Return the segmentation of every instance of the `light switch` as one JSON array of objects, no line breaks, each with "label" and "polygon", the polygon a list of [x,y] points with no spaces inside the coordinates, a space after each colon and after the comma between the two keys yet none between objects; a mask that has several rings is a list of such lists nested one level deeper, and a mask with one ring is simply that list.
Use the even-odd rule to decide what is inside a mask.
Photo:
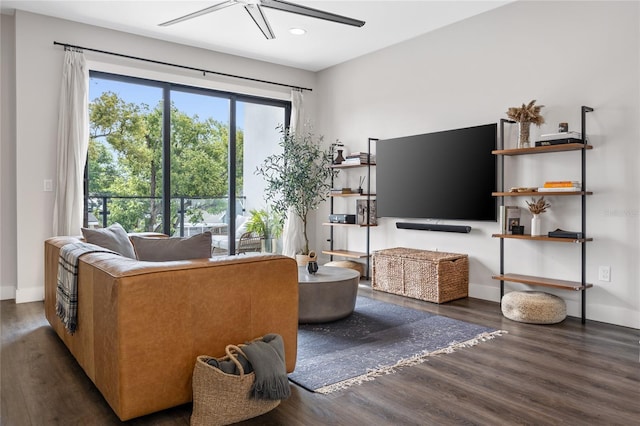
[{"label": "light switch", "polygon": [[44,182],[44,191],[46,192],[50,192],[53,190],[53,186],[52,181],[51,179],[45,179]]}]

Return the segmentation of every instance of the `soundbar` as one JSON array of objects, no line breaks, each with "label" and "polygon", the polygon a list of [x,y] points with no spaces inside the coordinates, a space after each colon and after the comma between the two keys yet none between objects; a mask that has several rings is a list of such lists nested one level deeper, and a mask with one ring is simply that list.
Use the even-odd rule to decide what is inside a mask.
[{"label": "soundbar", "polygon": [[471,226],[452,225],[436,224],[411,223],[405,222],[396,222],[396,227],[399,229],[409,229],[429,231],[451,232],[464,233],[468,233],[472,230]]}]

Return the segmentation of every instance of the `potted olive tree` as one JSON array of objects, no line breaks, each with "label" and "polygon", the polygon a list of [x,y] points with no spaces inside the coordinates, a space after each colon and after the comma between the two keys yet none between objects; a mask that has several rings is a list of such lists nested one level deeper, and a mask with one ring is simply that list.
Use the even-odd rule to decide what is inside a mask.
[{"label": "potted olive tree", "polygon": [[310,131],[303,134],[295,134],[280,126],[282,136],[279,145],[283,148],[281,153],[272,155],[266,158],[261,166],[257,167],[256,174],[264,177],[266,184],[264,197],[270,201],[273,210],[285,218],[289,210],[301,219],[304,245],[301,255],[309,255],[308,220],[308,214],[326,200],[330,192],[331,186],[331,177],[336,176],[337,170],[331,168],[332,156],[329,150],[322,147],[322,137],[315,138]]}]

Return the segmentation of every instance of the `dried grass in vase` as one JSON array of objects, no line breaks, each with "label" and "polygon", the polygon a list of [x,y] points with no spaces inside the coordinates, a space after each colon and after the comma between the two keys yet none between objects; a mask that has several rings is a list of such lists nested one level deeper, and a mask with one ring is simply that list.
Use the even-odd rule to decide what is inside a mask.
[{"label": "dried grass in vase", "polygon": [[526,201],[527,204],[530,212],[535,215],[540,214],[546,212],[546,209],[550,207],[551,205],[543,198],[545,197],[541,197],[537,200],[536,201],[533,197],[531,202]]},{"label": "dried grass in vase", "polygon": [[523,103],[521,107],[510,107],[507,112],[507,116],[511,119],[519,123],[532,123],[539,126],[545,122],[544,119],[540,113],[541,108],[545,105],[535,105],[536,100],[532,100],[526,105]]}]

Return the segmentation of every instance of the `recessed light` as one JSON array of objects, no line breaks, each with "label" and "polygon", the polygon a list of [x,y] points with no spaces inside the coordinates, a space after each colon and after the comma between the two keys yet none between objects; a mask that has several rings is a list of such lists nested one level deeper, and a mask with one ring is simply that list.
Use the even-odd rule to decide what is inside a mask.
[{"label": "recessed light", "polygon": [[306,30],[301,28],[292,28],[288,31],[292,34],[295,35],[302,35],[306,34]]}]

